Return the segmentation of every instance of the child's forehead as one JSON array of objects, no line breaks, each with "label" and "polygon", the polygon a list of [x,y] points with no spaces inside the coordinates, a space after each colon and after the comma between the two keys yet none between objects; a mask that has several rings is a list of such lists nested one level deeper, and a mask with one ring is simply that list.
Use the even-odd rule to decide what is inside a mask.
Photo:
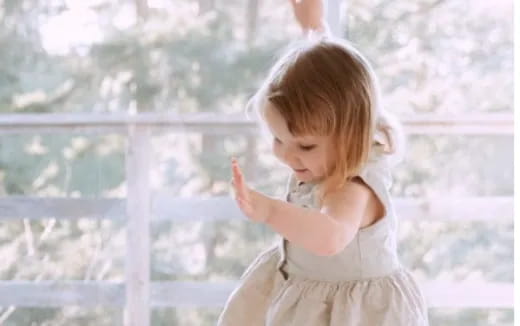
[{"label": "child's forehead", "polygon": [[281,136],[285,138],[289,138],[295,141],[314,141],[319,140],[322,136],[310,133],[306,134],[294,134],[289,131],[288,127],[286,122],[282,116],[272,104],[268,104],[263,107],[264,117],[264,121],[267,125],[272,133],[276,134],[277,136]]},{"label": "child's forehead", "polygon": [[[271,126],[269,127],[271,134],[278,136],[281,136],[288,139],[295,141],[314,141],[321,137],[320,136],[311,134],[300,134],[296,135],[290,132],[285,128],[282,130],[275,128],[271,128]],[[268,121],[266,123],[269,125]]]}]

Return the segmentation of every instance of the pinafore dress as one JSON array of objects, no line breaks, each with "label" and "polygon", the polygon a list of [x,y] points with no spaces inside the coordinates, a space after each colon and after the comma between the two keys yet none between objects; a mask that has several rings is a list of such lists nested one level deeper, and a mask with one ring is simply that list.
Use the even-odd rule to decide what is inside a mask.
[{"label": "pinafore dress", "polygon": [[[369,185],[384,205],[386,215],[370,226],[360,229],[353,241],[339,254],[332,256],[318,256],[294,245],[282,238],[272,247],[261,253],[246,270],[241,277],[239,285],[230,296],[218,320],[218,326],[320,326],[324,325],[341,326],[428,326],[427,309],[423,295],[409,271],[401,265],[397,253],[397,233],[398,223],[389,192],[392,180],[387,159],[378,152],[372,151],[369,161],[359,176]],[[315,185],[300,183],[291,175],[286,200],[302,207],[318,208],[315,191]]]}]

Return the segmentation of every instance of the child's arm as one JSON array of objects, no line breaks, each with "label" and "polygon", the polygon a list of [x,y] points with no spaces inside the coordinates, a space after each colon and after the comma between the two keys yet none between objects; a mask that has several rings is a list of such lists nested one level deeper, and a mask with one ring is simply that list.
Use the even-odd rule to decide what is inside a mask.
[{"label": "child's arm", "polygon": [[321,209],[303,208],[290,203],[273,199],[271,213],[266,220],[267,224],[290,241],[307,249],[315,254],[327,256],[336,254],[343,250],[354,238],[358,231],[369,199],[369,194],[364,186],[355,182],[351,182],[340,192],[326,195]]},{"label": "child's arm", "polygon": [[324,17],[324,5],[323,0],[290,0],[292,7],[294,15],[296,19],[303,31],[304,35],[308,35],[312,33],[325,34],[331,34],[327,23]]},{"label": "child's arm", "polygon": [[333,255],[344,249],[354,238],[359,228],[370,197],[370,190],[361,183],[351,182],[341,191],[325,196],[321,210],[300,207],[280,200],[274,199],[248,188],[245,182],[237,162],[233,160],[233,185],[235,189],[236,199],[241,209],[249,218],[258,222],[264,222],[289,241],[318,255]]}]

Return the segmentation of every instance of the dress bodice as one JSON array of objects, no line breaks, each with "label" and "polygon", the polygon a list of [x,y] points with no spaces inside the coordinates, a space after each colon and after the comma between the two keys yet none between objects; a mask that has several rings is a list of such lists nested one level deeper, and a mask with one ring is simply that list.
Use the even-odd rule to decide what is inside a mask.
[{"label": "dress bodice", "polygon": [[[385,207],[386,215],[370,226],[360,229],[353,240],[339,253],[333,256],[318,256],[285,240],[281,241],[282,250],[285,256],[284,272],[292,273],[315,279],[329,281],[338,281],[357,280],[383,276],[396,270],[400,265],[397,253],[397,221],[391,200],[389,191],[392,181],[388,163],[382,154],[372,152],[367,164],[359,175],[378,197]],[[288,187],[287,200],[299,206],[318,209],[317,190],[317,185],[310,183],[301,183],[291,176]]]}]

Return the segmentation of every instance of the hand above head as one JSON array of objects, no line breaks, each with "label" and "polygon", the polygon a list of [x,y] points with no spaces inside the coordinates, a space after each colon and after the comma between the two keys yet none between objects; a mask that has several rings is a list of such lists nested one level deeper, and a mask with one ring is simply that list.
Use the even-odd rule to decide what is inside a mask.
[{"label": "hand above head", "polygon": [[327,33],[328,27],[324,17],[324,5],[323,0],[290,0],[293,10],[294,15],[296,19],[301,27],[304,33],[312,32]]},{"label": "hand above head", "polygon": [[257,222],[266,222],[271,213],[272,199],[260,193],[249,188],[244,179],[242,172],[236,159],[232,158],[232,183],[235,199],[240,209],[248,218]]}]

